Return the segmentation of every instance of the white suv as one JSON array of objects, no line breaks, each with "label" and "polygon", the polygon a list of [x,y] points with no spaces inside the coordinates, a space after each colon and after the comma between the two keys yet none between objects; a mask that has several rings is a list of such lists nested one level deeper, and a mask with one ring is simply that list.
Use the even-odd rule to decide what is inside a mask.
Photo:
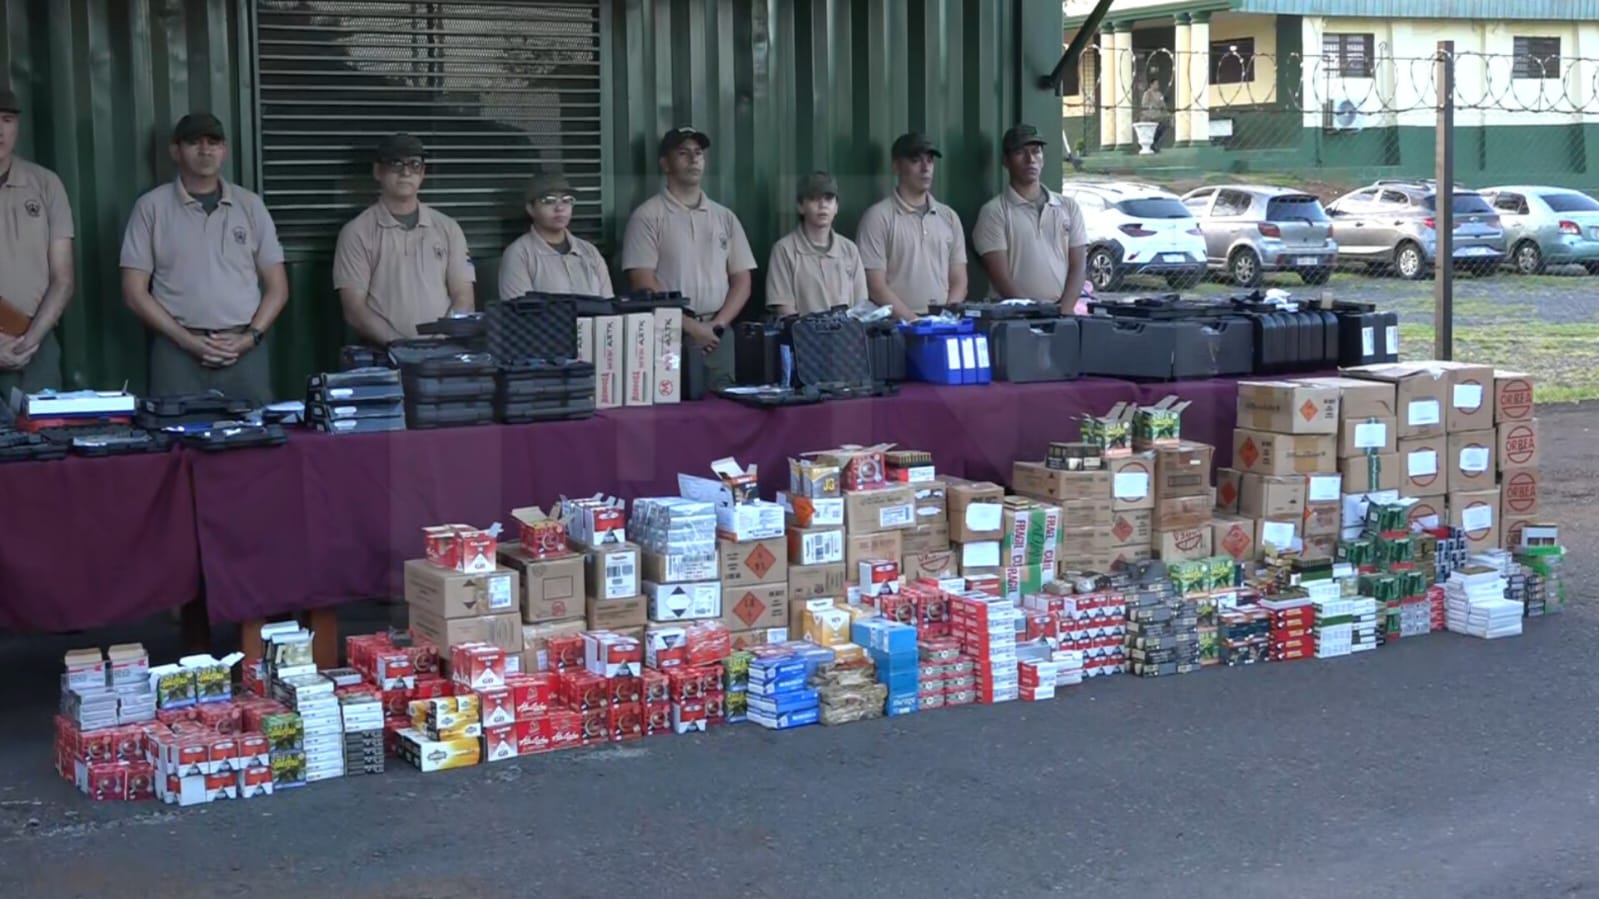
[{"label": "white suv", "polygon": [[1062,194],[1074,199],[1083,210],[1088,238],[1087,277],[1097,291],[1118,291],[1127,274],[1161,275],[1170,287],[1180,289],[1194,286],[1203,277],[1207,263],[1205,239],[1196,218],[1175,194],[1156,186],[1134,182],[1073,180],[1063,185]]}]

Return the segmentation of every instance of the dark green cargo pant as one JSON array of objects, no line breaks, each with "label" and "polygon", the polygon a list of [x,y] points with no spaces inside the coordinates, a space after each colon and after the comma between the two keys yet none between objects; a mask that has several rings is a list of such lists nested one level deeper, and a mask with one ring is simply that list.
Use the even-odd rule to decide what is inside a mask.
[{"label": "dark green cargo pant", "polygon": [[12,388],[19,388],[25,393],[35,393],[47,389],[58,390],[62,387],[61,356],[60,347],[53,330],[40,342],[38,350],[28,365],[20,370],[0,370],[0,403],[9,404]]},{"label": "dark green cargo pant", "polygon": [[247,399],[255,408],[272,402],[271,372],[268,340],[246,353],[233,365],[221,368],[210,368],[162,335],[152,335],[149,357],[149,395],[156,396],[199,393],[215,389],[230,397]]}]

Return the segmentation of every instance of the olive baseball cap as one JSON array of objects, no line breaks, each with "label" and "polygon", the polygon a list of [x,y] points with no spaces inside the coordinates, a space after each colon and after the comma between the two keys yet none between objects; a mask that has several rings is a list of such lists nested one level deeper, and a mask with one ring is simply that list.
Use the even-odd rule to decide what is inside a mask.
[{"label": "olive baseball cap", "polygon": [[941,158],[942,154],[928,136],[919,132],[909,132],[898,137],[891,146],[891,156],[895,159],[909,159],[918,157],[924,154],[930,154],[936,158]]},{"label": "olive baseball cap", "polygon": [[426,159],[427,155],[423,144],[420,139],[408,133],[401,132],[383,137],[376,146],[375,154],[378,162],[404,161],[415,158]]},{"label": "olive baseball cap", "polygon": [[826,197],[838,197],[838,189],[836,179],[826,172],[817,171],[810,174],[801,179],[797,192],[797,200],[801,202],[811,199]]},{"label": "olive baseball cap", "polygon": [[681,126],[669,130],[662,136],[659,147],[659,155],[663,157],[669,154],[679,146],[688,141],[696,141],[702,150],[708,150],[712,144],[708,135],[691,126]]},{"label": "olive baseball cap", "polygon": [[206,112],[194,112],[182,117],[175,126],[172,138],[172,143],[188,143],[207,138],[217,141],[226,141],[223,123],[213,114]]},{"label": "olive baseball cap", "polygon": [[1046,146],[1047,142],[1039,136],[1037,129],[1029,124],[1022,123],[1015,125],[1006,131],[1002,138],[1002,145],[1004,153],[1011,153],[1030,145]]},{"label": "olive baseball cap", "polygon": [[19,114],[21,113],[21,107],[17,96],[14,91],[7,89],[0,89],[0,112]]},{"label": "olive baseball cap", "polygon": [[527,189],[527,199],[531,202],[547,196],[565,196],[573,194],[573,189],[569,181],[564,175],[553,173],[541,173],[532,178]]}]

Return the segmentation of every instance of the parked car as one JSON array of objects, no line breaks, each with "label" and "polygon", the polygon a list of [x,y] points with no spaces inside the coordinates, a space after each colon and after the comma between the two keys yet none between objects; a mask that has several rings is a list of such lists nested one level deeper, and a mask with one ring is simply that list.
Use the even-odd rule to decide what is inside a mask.
[{"label": "parked car", "polygon": [[1180,289],[1194,286],[1206,271],[1204,240],[1196,220],[1175,194],[1153,185],[1117,181],[1091,181],[1075,179],[1066,183],[1061,193],[1074,199],[1083,210],[1089,241],[1087,266],[1089,280],[1098,291],[1118,291],[1125,276],[1138,274],[1162,276],[1170,287]]},{"label": "parked car", "polygon": [[1499,215],[1504,228],[1510,263],[1521,274],[1538,274],[1549,264],[1581,264],[1590,274],[1599,273],[1599,201],[1580,191],[1559,187],[1514,185],[1485,188],[1479,192]]},{"label": "parked car", "polygon": [[1307,284],[1326,284],[1336,263],[1337,249],[1329,219],[1317,197],[1288,188],[1256,185],[1229,185],[1196,189],[1182,196],[1182,202],[1196,215],[1205,240],[1209,269],[1224,272],[1235,284],[1245,287],[1257,286],[1266,272],[1294,272]]},{"label": "parked car", "polygon": [[[1437,261],[1436,208],[1436,184],[1429,180],[1384,179],[1341,197],[1327,207],[1340,262],[1364,263],[1376,269],[1391,266],[1402,278],[1417,279],[1425,277]],[[1498,215],[1482,196],[1470,190],[1456,189],[1453,193],[1453,263],[1481,274],[1495,270],[1505,257],[1505,235]]]}]

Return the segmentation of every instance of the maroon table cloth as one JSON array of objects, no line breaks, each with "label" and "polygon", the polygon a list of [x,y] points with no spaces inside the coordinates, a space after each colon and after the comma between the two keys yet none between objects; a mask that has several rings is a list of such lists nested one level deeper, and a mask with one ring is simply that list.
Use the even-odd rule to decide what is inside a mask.
[{"label": "maroon table cloth", "polygon": [[70,458],[55,461],[11,463],[0,468],[0,627],[14,631],[57,632],[133,620],[188,602],[199,594],[200,568],[195,532],[195,507],[187,453],[175,452],[96,459]]},{"label": "maroon table cloth", "polygon": [[1048,441],[1076,439],[1080,416],[1138,396],[1133,384],[1113,380],[1089,379],[1070,383],[949,387],[909,384],[895,397],[762,410],[715,398],[687,405],[611,410],[584,421],[330,437],[296,433],[286,447],[194,457],[194,478],[200,550],[211,617],[218,621],[238,621],[375,596],[399,595],[402,563],[420,553],[422,527],[444,522],[509,523],[509,509],[604,491],[629,499],[647,495],[676,495],[678,473],[708,474],[710,461],[726,455],[760,466],[766,495],[786,485],[786,460],[791,454],[849,443],[890,443],[931,451],[942,472],[1007,482],[1014,458],[1043,458]]}]

